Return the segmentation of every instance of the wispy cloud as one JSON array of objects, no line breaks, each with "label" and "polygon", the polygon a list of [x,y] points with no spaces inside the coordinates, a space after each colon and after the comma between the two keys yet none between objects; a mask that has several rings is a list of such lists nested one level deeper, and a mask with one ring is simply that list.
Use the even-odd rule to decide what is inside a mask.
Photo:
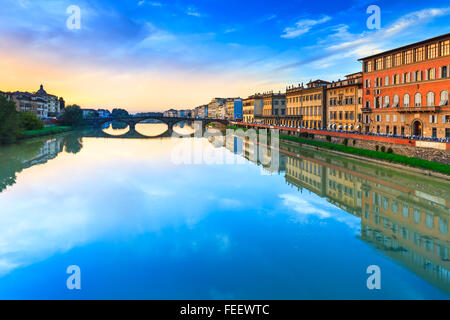
[{"label": "wispy cloud", "polygon": [[294,27],[288,27],[284,29],[284,33],[280,36],[283,38],[290,39],[296,38],[310,31],[314,26],[325,23],[331,19],[332,18],[328,16],[324,16],[323,18],[316,20],[308,19],[304,19],[297,22],[296,22]]},{"label": "wispy cloud", "polygon": [[308,56],[299,61],[292,61],[281,66],[276,70],[285,70],[307,65],[315,64],[329,67],[339,63],[350,58],[355,60],[363,57],[381,52],[402,44],[406,36],[412,33],[415,27],[424,26],[434,19],[450,15],[450,8],[431,8],[409,13],[397,19],[393,22],[380,30],[370,31],[364,31],[360,33],[353,33],[349,32],[350,28],[347,24],[340,24],[331,28],[332,33],[324,39],[318,41],[316,45],[305,49],[318,52]]}]

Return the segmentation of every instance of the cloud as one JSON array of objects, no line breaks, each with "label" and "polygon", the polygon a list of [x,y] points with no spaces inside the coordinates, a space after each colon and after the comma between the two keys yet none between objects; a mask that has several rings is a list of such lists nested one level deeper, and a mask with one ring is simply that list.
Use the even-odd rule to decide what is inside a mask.
[{"label": "cloud", "polygon": [[282,194],[278,196],[283,200],[283,204],[291,210],[289,213],[294,213],[293,218],[294,216],[295,221],[302,223],[308,223],[310,217],[315,216],[321,220],[332,219],[346,225],[352,229],[356,230],[360,230],[360,219],[336,208],[336,207],[325,200],[325,199],[316,197],[316,196],[304,198],[304,195],[300,196],[296,194]]},{"label": "cloud", "polygon": [[283,204],[288,207],[295,211],[295,212],[302,217],[312,216],[316,216],[322,219],[331,217],[331,214],[327,211],[323,210],[322,207],[316,206],[310,199],[306,200],[296,195],[290,194],[281,194],[279,197],[283,200]]},{"label": "cloud", "polygon": [[312,27],[316,26],[317,25],[322,24],[332,19],[328,16],[324,16],[324,17],[318,20],[306,19],[301,20],[296,23],[294,27],[288,27],[284,29],[284,33],[280,36],[283,38],[290,39],[297,38],[302,35],[310,31]]},{"label": "cloud", "polygon": [[327,67],[333,66],[349,60],[350,58],[356,60],[363,57],[379,53],[387,50],[391,48],[403,45],[404,40],[409,31],[417,33],[414,28],[424,25],[436,18],[450,15],[450,8],[431,8],[409,13],[399,18],[384,28],[373,31],[364,31],[360,33],[353,33],[349,32],[350,27],[345,24],[341,24],[331,27],[331,34],[317,43],[317,44],[308,48],[313,52],[317,52],[298,61],[292,61],[280,66],[275,70],[284,70],[295,68],[306,65],[327,65]]}]

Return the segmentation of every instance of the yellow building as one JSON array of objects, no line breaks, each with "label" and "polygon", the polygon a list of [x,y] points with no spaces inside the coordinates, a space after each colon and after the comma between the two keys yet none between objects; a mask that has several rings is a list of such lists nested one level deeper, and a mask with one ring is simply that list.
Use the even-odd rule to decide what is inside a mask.
[{"label": "yellow building", "polygon": [[297,87],[293,86],[287,88],[286,92],[287,106],[287,113],[285,119],[285,124],[292,126],[316,129],[323,129],[326,125],[326,102],[325,104],[326,96],[325,97],[326,86],[330,83],[322,80],[317,80],[308,83],[305,88],[302,84]]},{"label": "yellow building", "polygon": [[224,107],[226,100],[225,98],[214,98],[208,105],[208,117],[211,118],[219,118],[222,116],[224,116]]},{"label": "yellow building", "polygon": [[356,131],[361,132],[363,127],[362,120],[362,101],[363,89],[362,72],[358,72],[358,73],[347,75],[345,80],[340,80],[328,84],[326,93],[327,97],[327,118],[328,120],[327,129],[336,129],[346,131]]},{"label": "yellow building", "polygon": [[261,118],[265,124],[272,124],[274,125],[281,124],[282,117],[286,115],[286,95],[280,92],[275,95],[272,91],[267,93],[263,94],[263,110]]},{"label": "yellow building", "polygon": [[249,98],[243,100],[243,118],[244,122],[249,123],[253,123],[255,120],[255,116],[257,117],[262,115],[263,109],[263,96],[260,94],[256,94],[254,95],[247,97]]}]

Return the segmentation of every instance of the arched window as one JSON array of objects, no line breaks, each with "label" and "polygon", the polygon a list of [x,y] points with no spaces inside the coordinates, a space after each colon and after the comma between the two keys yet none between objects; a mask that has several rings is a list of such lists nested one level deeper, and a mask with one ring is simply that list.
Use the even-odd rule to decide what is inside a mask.
[{"label": "arched window", "polygon": [[405,94],[403,99],[403,103],[404,107],[409,107],[410,105],[410,98],[409,94]]},{"label": "arched window", "polygon": [[441,92],[440,97],[440,106],[448,106],[448,91],[445,90]]},{"label": "arched window", "polygon": [[435,96],[434,92],[431,92],[431,91],[427,93],[427,106],[432,107],[430,106],[435,106]]},{"label": "arched window", "polygon": [[387,108],[388,106],[389,108],[390,100],[390,99],[388,95],[387,94],[384,98],[384,103],[383,107]]},{"label": "arched window", "polygon": [[396,94],[395,96],[394,94],[392,107],[396,108],[397,107],[399,106],[399,96]]},{"label": "arched window", "polygon": [[416,93],[415,96],[415,100],[414,98],[415,104],[416,107],[421,107],[422,103],[422,97],[420,93]]}]

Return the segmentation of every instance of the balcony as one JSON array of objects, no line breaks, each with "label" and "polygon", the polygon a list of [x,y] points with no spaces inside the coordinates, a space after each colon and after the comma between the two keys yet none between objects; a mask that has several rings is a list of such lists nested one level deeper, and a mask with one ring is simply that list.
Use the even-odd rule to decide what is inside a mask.
[{"label": "balcony", "polygon": [[430,112],[438,112],[440,111],[440,107],[436,106],[424,106],[418,107],[415,106],[411,107],[401,107],[396,110],[400,113],[411,113]]}]

